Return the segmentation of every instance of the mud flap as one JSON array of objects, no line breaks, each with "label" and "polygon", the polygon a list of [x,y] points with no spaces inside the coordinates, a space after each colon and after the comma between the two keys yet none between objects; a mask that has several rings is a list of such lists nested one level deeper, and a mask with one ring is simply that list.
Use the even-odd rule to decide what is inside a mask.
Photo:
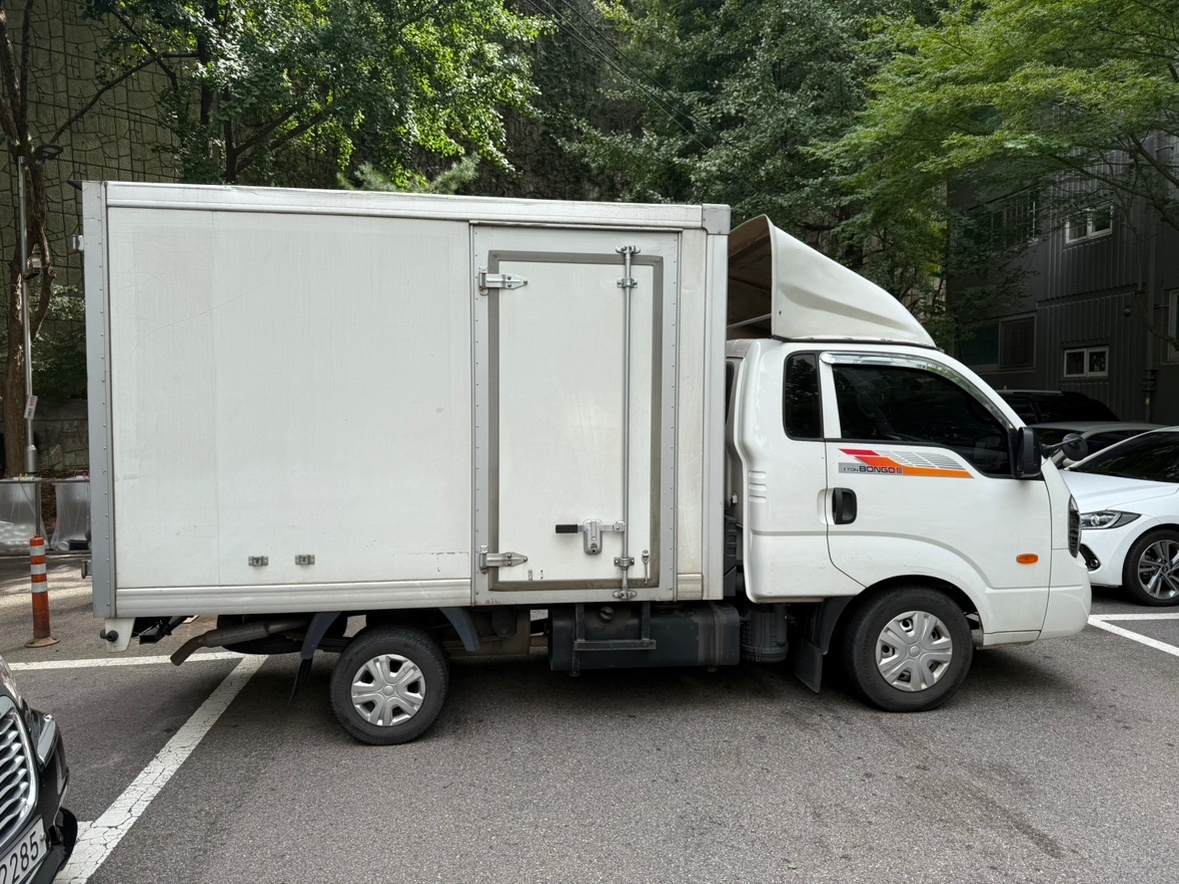
[{"label": "mud flap", "polygon": [[338,618],[342,616],[342,612],[316,613],[308,625],[300,654],[300,662],[289,700],[293,701],[297,693],[305,682],[309,674],[314,654],[327,631]]},{"label": "mud flap", "polygon": [[813,607],[809,615],[802,624],[801,634],[794,656],[794,674],[811,690],[818,693],[821,687],[824,658],[828,651],[835,628],[841,616],[853,597],[836,597],[827,599]]}]

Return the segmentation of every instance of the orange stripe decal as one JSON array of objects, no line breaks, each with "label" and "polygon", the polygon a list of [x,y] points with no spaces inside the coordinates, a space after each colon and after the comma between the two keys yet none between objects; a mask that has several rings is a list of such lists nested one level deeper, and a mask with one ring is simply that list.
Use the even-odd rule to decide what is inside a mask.
[{"label": "orange stripe decal", "polygon": [[863,466],[860,470],[853,464],[846,464],[847,469],[840,468],[841,472],[857,472],[924,477],[973,479],[972,474],[966,470],[935,467],[922,467],[905,465],[890,457],[868,449],[839,449],[842,453],[851,456]]}]

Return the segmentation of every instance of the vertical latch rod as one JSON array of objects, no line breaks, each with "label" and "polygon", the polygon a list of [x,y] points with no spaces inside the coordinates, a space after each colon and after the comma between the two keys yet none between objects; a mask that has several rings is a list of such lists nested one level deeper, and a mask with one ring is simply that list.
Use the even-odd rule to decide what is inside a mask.
[{"label": "vertical latch rod", "polygon": [[617,282],[624,294],[624,331],[623,350],[624,356],[623,389],[622,496],[622,520],[623,525],[621,554],[615,561],[622,571],[621,582],[622,592],[626,591],[629,585],[628,576],[633,559],[629,554],[630,447],[631,375],[631,310],[630,297],[638,282],[632,275],[632,257],[640,252],[634,244],[617,247],[615,251],[624,257],[624,277]]}]

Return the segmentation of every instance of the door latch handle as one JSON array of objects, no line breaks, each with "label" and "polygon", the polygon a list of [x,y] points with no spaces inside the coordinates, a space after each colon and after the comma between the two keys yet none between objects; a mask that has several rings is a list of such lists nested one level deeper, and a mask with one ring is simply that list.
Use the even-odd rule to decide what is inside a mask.
[{"label": "door latch handle", "polygon": [[612,524],[605,523],[597,519],[590,519],[580,523],[564,523],[555,525],[555,534],[583,534],[583,547],[586,555],[599,555],[602,551],[602,532],[610,532],[623,533],[626,529],[625,522],[617,521]]},{"label": "door latch handle", "polygon": [[846,488],[834,488],[832,497],[833,505],[833,522],[838,525],[849,524],[855,521],[857,514],[857,499],[853,490]]}]

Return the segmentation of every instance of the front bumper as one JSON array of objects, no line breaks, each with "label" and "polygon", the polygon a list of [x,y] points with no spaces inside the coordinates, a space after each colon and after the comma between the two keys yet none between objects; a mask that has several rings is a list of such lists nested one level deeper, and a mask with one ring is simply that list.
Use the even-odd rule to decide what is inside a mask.
[{"label": "front bumper", "polygon": [[46,835],[46,853],[36,871],[29,880],[29,884],[50,884],[70,857],[77,838],[77,822],[72,813],[61,806],[68,787],[69,770],[65,757],[63,742],[55,718],[28,708],[23,716],[27,727],[37,769],[37,802],[33,812],[41,818]]},{"label": "front bumper", "polygon": [[1117,587],[1123,584],[1123,566],[1130,548],[1137,539],[1160,524],[1159,520],[1154,517],[1143,516],[1119,528],[1107,529],[1082,529],[1081,544],[1085,546],[1097,560],[1098,567],[1089,571],[1090,582],[1094,585],[1106,587]]}]

